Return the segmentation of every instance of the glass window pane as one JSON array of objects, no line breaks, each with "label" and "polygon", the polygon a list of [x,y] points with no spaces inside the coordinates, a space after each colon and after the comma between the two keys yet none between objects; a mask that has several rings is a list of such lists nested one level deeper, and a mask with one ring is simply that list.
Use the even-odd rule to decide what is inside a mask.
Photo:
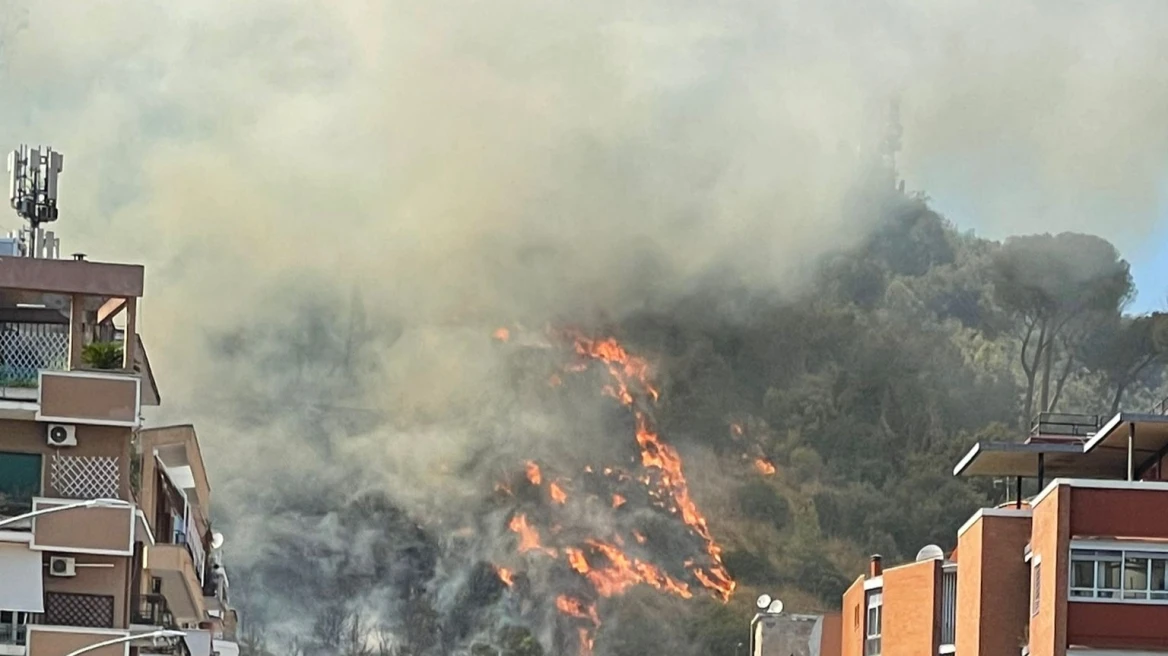
[{"label": "glass window pane", "polygon": [[1103,589],[1109,589],[1118,590],[1121,586],[1121,562],[1117,561],[1103,561],[1098,564],[1099,579],[1096,587]]},{"label": "glass window pane", "polygon": [[30,511],[32,507],[32,498],[41,493],[41,456],[37,454],[13,453],[0,453],[0,515],[12,516]]},{"label": "glass window pane", "polygon": [[1072,562],[1071,580],[1070,586],[1074,588],[1094,588],[1094,583],[1095,563],[1092,561],[1076,560]]},{"label": "glass window pane", "polygon": [[1123,586],[1124,590],[1137,593],[1136,598],[1141,597],[1147,598],[1145,593],[1148,588],[1148,578],[1149,559],[1140,557],[1130,557],[1125,559],[1124,564]]},{"label": "glass window pane", "polygon": [[1153,590],[1168,590],[1166,586],[1166,566],[1168,562],[1162,559],[1153,559],[1151,562],[1151,573],[1150,588]]},{"label": "glass window pane", "polygon": [[1070,592],[1070,596],[1077,597],[1093,597],[1095,593],[1091,590],[1073,589]]}]

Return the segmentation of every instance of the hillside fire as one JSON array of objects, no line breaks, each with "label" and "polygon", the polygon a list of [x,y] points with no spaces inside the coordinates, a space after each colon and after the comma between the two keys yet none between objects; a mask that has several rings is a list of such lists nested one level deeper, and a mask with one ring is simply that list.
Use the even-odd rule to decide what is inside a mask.
[{"label": "hillside fire", "polygon": [[[701,589],[725,603],[736,588],[722,561],[722,549],[712,536],[707,521],[690,494],[680,453],[661,438],[652,416],[652,407],[660,397],[647,360],[631,354],[614,338],[594,339],[573,331],[550,332],[549,340],[561,343],[572,356],[553,377],[558,388],[574,375],[581,375],[599,366],[607,379],[597,392],[614,400],[630,414],[635,455],[627,467],[611,462],[584,466],[574,479],[548,468],[547,464],[531,460],[521,463],[522,480],[540,501],[528,512],[513,511],[506,526],[515,537],[515,552],[527,561],[517,567],[545,567],[531,558],[555,558],[560,573],[546,578],[564,589],[551,591],[556,611],[562,616],[581,656],[591,654],[601,619],[600,601],[641,585],[688,600]],[[561,518],[582,511],[612,513],[611,532],[605,535],[582,535],[561,525]],[[652,529],[641,526],[629,508],[637,507],[660,519],[669,532],[668,544],[691,543],[693,553],[668,553],[664,546],[655,549]],[[495,566],[498,579],[513,590],[514,569]],[[500,328],[494,336],[511,335],[510,329]],[[510,482],[499,483],[499,488],[511,490]]]}]

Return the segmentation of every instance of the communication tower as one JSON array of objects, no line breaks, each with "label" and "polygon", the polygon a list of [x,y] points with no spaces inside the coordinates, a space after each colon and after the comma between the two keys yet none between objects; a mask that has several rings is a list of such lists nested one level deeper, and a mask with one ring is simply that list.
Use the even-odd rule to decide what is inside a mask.
[{"label": "communication tower", "polygon": [[36,258],[56,258],[57,241],[52,232],[43,232],[40,225],[56,221],[59,215],[58,205],[58,180],[62,170],[63,156],[49,147],[31,148],[25,144],[8,154],[7,168],[9,176],[9,199],[11,207],[30,225],[9,241],[12,252],[7,249],[1,255],[17,255]]}]

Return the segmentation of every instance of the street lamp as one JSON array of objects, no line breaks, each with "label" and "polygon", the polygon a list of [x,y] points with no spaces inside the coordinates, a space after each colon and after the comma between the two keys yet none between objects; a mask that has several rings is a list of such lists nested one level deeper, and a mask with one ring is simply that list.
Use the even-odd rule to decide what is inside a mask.
[{"label": "street lamp", "polygon": [[0,519],[0,528],[10,524],[16,523],[39,516],[55,512],[79,508],[101,507],[106,508],[121,508],[133,506],[130,502],[121,499],[103,498],[85,500],[67,504],[52,506],[6,519]]},{"label": "street lamp", "polygon": [[65,656],[77,656],[86,652],[104,647],[132,641],[137,639],[167,637],[182,637],[186,635],[183,631],[171,630],[158,630],[152,632],[128,635],[86,646],[69,653]]}]

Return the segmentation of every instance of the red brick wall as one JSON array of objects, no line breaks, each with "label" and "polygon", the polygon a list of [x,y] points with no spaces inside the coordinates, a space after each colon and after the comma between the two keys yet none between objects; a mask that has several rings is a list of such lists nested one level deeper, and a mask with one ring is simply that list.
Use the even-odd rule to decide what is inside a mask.
[{"label": "red brick wall", "polygon": [[862,656],[863,652],[864,630],[864,625],[866,610],[866,600],[864,588],[865,577],[859,577],[848,589],[843,595],[840,628],[840,646],[839,655],[844,656]]},{"label": "red brick wall", "polygon": [[[1168,490],[1133,490],[1074,488],[1068,490],[1071,496],[1070,533],[1077,536],[1132,537],[1168,539]],[[1130,512],[1137,507],[1140,512]]]},{"label": "red brick wall", "polygon": [[1061,484],[1033,507],[1032,554],[1042,560],[1042,570],[1039,612],[1030,619],[1030,656],[1066,656],[1067,638],[1067,590],[1069,571],[1070,499],[1071,488]]},{"label": "red brick wall", "polygon": [[840,613],[829,613],[824,615],[823,620],[823,630],[820,648],[820,656],[841,656],[842,621],[842,617]]},{"label": "red brick wall", "polygon": [[963,656],[994,656],[1017,653],[1023,645],[1029,620],[1029,567],[1023,560],[1024,547],[1031,539],[1031,518],[1020,514],[1013,516],[983,516],[958,537],[959,564],[958,569],[956,652]]},{"label": "red brick wall", "polygon": [[1163,648],[1168,647],[1168,606],[1156,605],[1101,603],[1070,601],[1068,605],[1068,643],[1102,649]]},{"label": "red brick wall", "polygon": [[928,560],[892,568],[885,569],[883,573],[883,607],[882,652],[883,656],[917,656],[937,653],[940,639],[940,585],[942,564],[940,560]]}]

